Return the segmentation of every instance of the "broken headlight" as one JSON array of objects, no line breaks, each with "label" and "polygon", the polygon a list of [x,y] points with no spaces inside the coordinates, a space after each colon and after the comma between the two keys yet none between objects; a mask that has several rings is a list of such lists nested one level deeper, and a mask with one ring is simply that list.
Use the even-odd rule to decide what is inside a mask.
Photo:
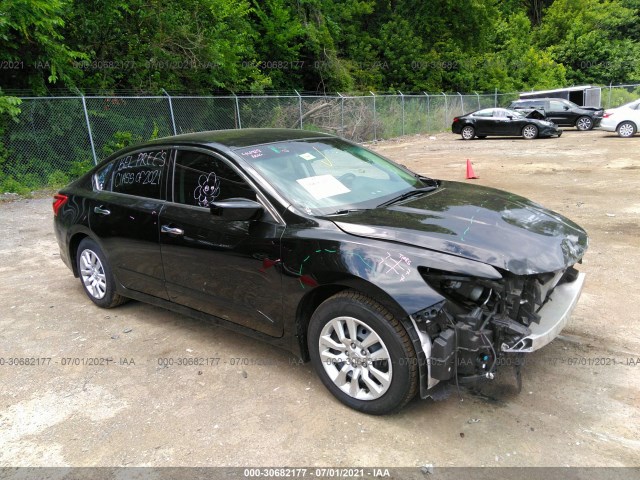
[{"label": "broken headlight", "polygon": [[465,307],[469,309],[489,304],[494,291],[499,291],[503,289],[502,283],[497,281],[438,271],[431,269],[424,269],[421,272],[423,278],[429,286],[442,295],[455,305],[459,307]]}]

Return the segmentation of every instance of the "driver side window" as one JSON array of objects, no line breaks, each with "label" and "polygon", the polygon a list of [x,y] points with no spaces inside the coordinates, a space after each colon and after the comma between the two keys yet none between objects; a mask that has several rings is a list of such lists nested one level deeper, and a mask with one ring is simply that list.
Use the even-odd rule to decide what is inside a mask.
[{"label": "driver side window", "polygon": [[550,109],[553,111],[560,111],[564,110],[565,105],[563,102],[557,101],[550,101]]},{"label": "driver side window", "polygon": [[184,150],[178,150],[175,163],[173,185],[173,202],[189,205],[209,208],[212,202],[224,200],[231,198],[243,198],[256,200],[256,194],[252,187],[245,182],[226,162],[212,155],[198,151]]}]

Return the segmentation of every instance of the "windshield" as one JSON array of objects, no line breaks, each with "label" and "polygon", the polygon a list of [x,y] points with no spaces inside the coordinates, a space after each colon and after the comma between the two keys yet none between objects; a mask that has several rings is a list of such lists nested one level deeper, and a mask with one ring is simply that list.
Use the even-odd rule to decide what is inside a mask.
[{"label": "windshield", "polygon": [[248,147],[235,150],[236,154],[250,163],[284,198],[303,211],[312,215],[326,215],[345,210],[373,208],[399,195],[426,186],[420,178],[385,159],[359,146],[348,143],[337,138],[285,142]]}]

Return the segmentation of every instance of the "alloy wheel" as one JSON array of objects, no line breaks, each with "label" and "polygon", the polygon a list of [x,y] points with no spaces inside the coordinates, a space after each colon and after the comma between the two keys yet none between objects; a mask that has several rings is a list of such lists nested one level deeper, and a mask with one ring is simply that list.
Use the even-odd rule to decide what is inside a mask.
[{"label": "alloy wheel", "polygon": [[620,137],[630,137],[634,135],[635,134],[635,130],[634,125],[629,122],[625,122],[619,126],[617,130]]},{"label": "alloy wheel", "polygon": [[318,339],[320,358],[325,371],[330,379],[338,388],[351,397],[360,400],[372,400],[380,397],[385,394],[390,387],[393,373],[390,353],[379,335],[369,326],[356,318],[343,316],[335,318],[326,323]]},{"label": "alloy wheel", "polygon": [[469,126],[465,126],[462,130],[461,134],[464,140],[469,140],[473,139],[475,135],[475,131],[473,127]]},{"label": "alloy wheel", "polygon": [[106,277],[103,265],[96,253],[86,248],[80,255],[80,271],[82,281],[88,293],[96,299],[101,299],[105,296],[107,287]]},{"label": "alloy wheel", "polygon": [[522,134],[525,139],[534,139],[536,138],[538,134],[538,130],[536,126],[532,125],[528,125],[523,128]]},{"label": "alloy wheel", "polygon": [[584,116],[579,118],[576,124],[576,126],[579,130],[583,131],[590,130],[592,127],[593,123],[591,119],[588,117]]}]

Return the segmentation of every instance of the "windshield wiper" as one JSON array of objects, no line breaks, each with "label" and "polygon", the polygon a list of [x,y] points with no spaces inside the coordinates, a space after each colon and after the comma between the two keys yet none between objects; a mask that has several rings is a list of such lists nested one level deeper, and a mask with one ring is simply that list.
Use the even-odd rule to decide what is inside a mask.
[{"label": "windshield wiper", "polygon": [[370,209],[362,208],[353,208],[349,209],[342,209],[328,214],[328,216],[337,215],[342,215],[354,212],[368,210]]},{"label": "windshield wiper", "polygon": [[378,208],[388,206],[411,197],[435,190],[438,186],[427,186],[415,189],[404,193],[400,195],[378,205]]}]

